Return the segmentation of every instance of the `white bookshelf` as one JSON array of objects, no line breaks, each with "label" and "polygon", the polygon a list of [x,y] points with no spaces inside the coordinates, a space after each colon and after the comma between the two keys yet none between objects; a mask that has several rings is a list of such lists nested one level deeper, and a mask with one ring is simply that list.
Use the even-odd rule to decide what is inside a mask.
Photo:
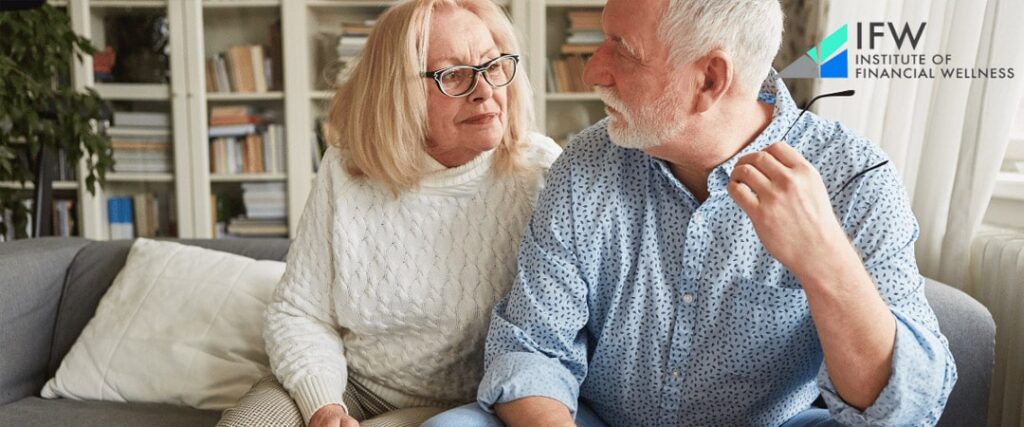
[{"label": "white bookshelf", "polygon": [[[173,174],[109,173],[107,188],[98,188],[95,196],[88,193],[82,173],[77,182],[60,184],[71,189],[78,188],[79,228],[84,237],[103,240],[108,238],[106,198],[150,187],[174,193],[179,238],[207,238],[212,237],[210,195],[218,191],[238,191],[239,184],[247,182],[286,182],[289,231],[293,237],[314,178],[315,120],[324,114],[335,92],[320,70],[321,33],[338,27],[339,22],[373,19],[396,1],[346,0],[50,0],[51,4],[67,6],[75,31],[91,38],[100,49],[104,48],[103,17],[112,13],[166,13],[170,30],[170,83],[161,84],[94,83],[91,57],[75,67],[75,86],[80,90],[93,86],[104,100],[163,107],[172,117]],[[557,134],[579,129],[603,117],[601,102],[595,94],[551,93],[546,92],[546,60],[557,52],[564,37],[565,11],[573,8],[603,8],[604,0],[496,0],[507,12],[523,37],[523,66],[534,87],[539,129]],[[277,121],[284,124],[287,156],[286,173],[272,174],[216,175],[209,172],[208,110],[215,105],[249,104],[276,113]],[[236,44],[266,44],[268,24],[281,20],[284,89],[263,93],[206,93],[205,58]]]}]

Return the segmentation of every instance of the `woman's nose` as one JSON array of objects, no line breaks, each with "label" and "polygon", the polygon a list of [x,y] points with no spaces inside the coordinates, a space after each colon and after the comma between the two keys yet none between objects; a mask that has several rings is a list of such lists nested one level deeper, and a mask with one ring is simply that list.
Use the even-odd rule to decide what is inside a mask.
[{"label": "woman's nose", "polygon": [[471,102],[482,102],[488,100],[493,96],[494,88],[485,80],[483,76],[478,76],[476,86],[471,94],[469,95]]}]

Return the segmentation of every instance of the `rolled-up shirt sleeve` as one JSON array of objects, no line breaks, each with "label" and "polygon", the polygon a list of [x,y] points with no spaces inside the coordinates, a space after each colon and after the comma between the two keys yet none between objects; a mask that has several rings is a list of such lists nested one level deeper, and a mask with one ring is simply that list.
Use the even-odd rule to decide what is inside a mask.
[{"label": "rolled-up shirt sleeve", "polygon": [[486,343],[485,373],[478,392],[478,402],[486,411],[493,411],[493,405],[533,396],[547,397],[563,402],[575,417],[580,386],[587,375],[587,346],[589,337],[585,328],[588,318],[588,287],[578,268],[574,242],[570,172],[567,157],[563,156],[552,166],[532,217],[519,247],[517,276],[509,293],[495,306]]},{"label": "rolled-up shirt sleeve", "polygon": [[823,362],[817,378],[818,385],[834,419],[846,425],[934,425],[941,415],[947,399],[957,379],[956,367],[946,339],[939,330],[937,319],[925,297],[924,281],[917,268],[914,252],[914,246],[919,230],[904,189],[891,166],[866,177],[853,194],[854,199],[843,223],[853,243],[865,261],[865,266],[895,318],[896,333],[889,381],[872,405],[862,411],[847,404],[839,395]]}]

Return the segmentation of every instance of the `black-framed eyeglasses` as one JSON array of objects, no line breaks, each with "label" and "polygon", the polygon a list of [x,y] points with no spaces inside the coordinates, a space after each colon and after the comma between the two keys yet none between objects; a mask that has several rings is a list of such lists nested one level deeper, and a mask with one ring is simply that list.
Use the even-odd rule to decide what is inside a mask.
[{"label": "black-framed eyeglasses", "polygon": [[421,77],[432,78],[441,92],[445,95],[451,97],[465,97],[474,91],[478,82],[478,75],[483,74],[485,80],[492,88],[499,88],[509,85],[515,78],[520,55],[514,54],[501,54],[500,56],[478,66],[462,65],[451,66],[433,71],[421,72]]}]

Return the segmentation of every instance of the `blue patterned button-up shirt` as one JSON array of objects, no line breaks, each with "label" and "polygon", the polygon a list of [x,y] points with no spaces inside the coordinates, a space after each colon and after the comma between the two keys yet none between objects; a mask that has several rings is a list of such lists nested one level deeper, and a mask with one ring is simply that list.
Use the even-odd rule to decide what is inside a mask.
[{"label": "blue patterned button-up shirt", "polygon": [[924,293],[924,285],[913,256],[918,227],[897,172],[889,164],[845,184],[859,172],[886,159],[881,149],[837,123],[807,112],[785,139],[821,172],[837,216],[898,323],[891,377],[874,404],[862,411],[845,404],[831,382],[805,294],[795,276],[765,250],[746,215],[725,190],[737,159],[779,140],[799,112],[781,80],[773,73],[759,92],[759,101],[775,106],[771,124],[741,152],[713,170],[708,180],[709,198],[701,203],[674,177],[666,163],[637,150],[618,147],[609,141],[606,121],[581,132],[549,171],[547,182],[519,249],[519,271],[511,292],[495,307],[486,346],[486,373],[479,390],[479,403],[485,407],[529,396],[546,396],[563,402],[575,413],[579,398],[612,426],[719,425],[778,425],[807,408],[821,393],[835,419],[845,424],[926,425],[935,424],[956,379],[955,364]]}]

